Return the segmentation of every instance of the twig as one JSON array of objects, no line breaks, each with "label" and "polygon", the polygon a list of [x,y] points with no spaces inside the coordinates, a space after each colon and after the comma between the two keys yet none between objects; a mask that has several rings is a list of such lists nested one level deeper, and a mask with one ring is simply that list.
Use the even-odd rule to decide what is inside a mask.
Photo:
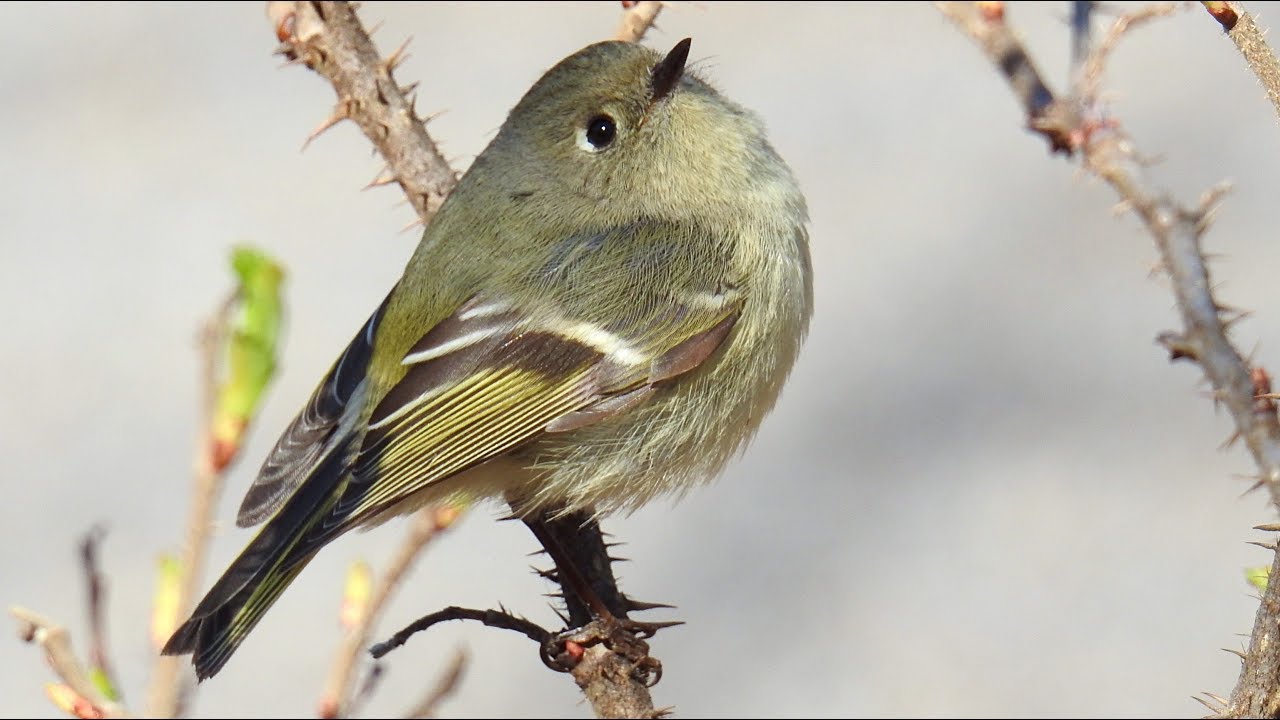
[{"label": "twig", "polygon": [[379,659],[406,643],[411,636],[442,622],[468,620],[479,622],[489,627],[510,630],[523,634],[541,645],[550,638],[551,633],[535,623],[524,618],[515,616],[503,609],[495,610],[482,610],[451,606],[422,617],[397,632],[389,639],[373,645],[369,651],[373,658]]},{"label": "twig", "polygon": [[[212,428],[219,382],[220,352],[230,313],[237,297],[232,293],[202,329],[200,341],[202,402],[201,424],[198,433],[194,466],[194,488],[186,526],[186,537],[179,567],[180,579],[174,611],[178,618],[189,613],[201,579],[213,528],[213,515],[225,476],[226,462],[218,457],[219,452]],[[162,656],[155,663],[148,695],[148,714],[153,717],[175,717],[180,714],[184,700],[186,682],[182,674],[183,660],[180,656]]]},{"label": "twig", "polygon": [[666,3],[661,0],[642,0],[640,1],[626,1],[622,3],[624,10],[614,39],[626,42],[639,42],[654,24],[657,17]]},{"label": "twig", "polygon": [[1280,117],[1280,63],[1266,41],[1263,31],[1259,28],[1252,15],[1234,2],[1204,2],[1205,9],[1222,25],[1224,30],[1238,48],[1248,66],[1264,87],[1276,113]]},{"label": "twig", "polygon": [[381,682],[385,673],[383,665],[375,661],[371,665],[358,689],[347,703],[346,710],[348,717],[354,717],[358,715],[363,706],[371,697]]},{"label": "twig", "polygon": [[335,656],[319,705],[321,717],[345,717],[349,712],[350,696],[358,659],[387,603],[424,548],[443,531],[451,526],[458,513],[454,507],[428,507],[420,510],[412,517],[409,531],[382,577],[372,597],[355,625],[347,631],[341,647]]},{"label": "twig", "polygon": [[81,565],[85,575],[87,595],[87,606],[90,631],[90,649],[89,653],[91,666],[97,668],[107,683],[118,695],[120,687],[108,649],[105,615],[106,597],[106,584],[97,562],[97,549],[106,531],[101,526],[95,526],[84,535],[80,544]]},{"label": "twig", "polygon": [[[1164,333],[1159,338],[1174,359],[1189,358],[1200,365],[1213,386],[1215,401],[1227,406],[1236,426],[1236,435],[1244,440],[1258,468],[1260,483],[1270,491],[1273,504],[1280,508],[1280,425],[1273,402],[1258,402],[1259,387],[1269,385],[1266,374],[1250,367],[1226,336],[1231,320],[1222,318],[1226,308],[1212,296],[1212,284],[1201,247],[1209,213],[1221,192],[1210,192],[1197,208],[1186,209],[1150,187],[1132,142],[1115,120],[1104,117],[1096,91],[1106,58],[1124,34],[1142,21],[1170,12],[1168,5],[1155,5],[1118,19],[1105,39],[1090,54],[1071,96],[1088,111],[1075,114],[1076,125],[1034,128],[1052,137],[1068,139],[1068,151],[1079,149],[1083,155],[1083,166],[1112,186],[1124,205],[1139,217],[1154,240],[1172,282],[1183,326],[1179,333]],[[1269,583],[1257,612],[1250,644],[1238,682],[1223,717],[1276,716],[1280,708],[1280,583]],[[981,25],[997,24],[983,19],[975,8],[943,7],[945,12],[986,49],[990,44],[986,37],[993,32],[1013,38],[1005,27],[982,29]],[[1273,560],[1272,574],[1280,572],[1280,553]]]},{"label": "twig", "polygon": [[104,696],[90,679],[71,647],[70,636],[65,628],[38,614],[21,607],[12,607],[9,612],[20,621],[19,635],[26,642],[34,642],[43,649],[50,664],[57,676],[78,695],[89,702],[104,717],[127,717],[122,706]]},{"label": "twig", "polygon": [[459,685],[467,663],[467,653],[461,648],[456,650],[453,658],[443,674],[439,678],[434,688],[413,708],[404,716],[408,718],[430,718],[435,717],[441,704],[449,697],[455,693]]},{"label": "twig", "polygon": [[1061,111],[1067,110],[1061,103],[1054,103],[1054,97],[1020,41],[1005,21],[1002,3],[988,3],[936,2],[937,8],[976,41],[1005,77],[1028,120],[1028,126],[1045,135],[1053,151],[1071,153],[1075,143],[1065,136],[1060,136],[1038,126],[1049,128],[1073,125],[1070,117],[1046,122],[1046,116],[1053,107]]},{"label": "twig", "polygon": [[312,134],[308,141],[345,118],[354,121],[388,164],[388,168],[423,222],[429,221],[456,184],[458,177],[438,149],[415,110],[411,87],[401,87],[393,77],[394,68],[405,59],[404,46],[386,58],[381,58],[350,4],[343,2],[268,2],[268,14],[275,25],[280,44],[279,52],[291,60],[303,63],[329,81],[339,97],[333,113]]}]

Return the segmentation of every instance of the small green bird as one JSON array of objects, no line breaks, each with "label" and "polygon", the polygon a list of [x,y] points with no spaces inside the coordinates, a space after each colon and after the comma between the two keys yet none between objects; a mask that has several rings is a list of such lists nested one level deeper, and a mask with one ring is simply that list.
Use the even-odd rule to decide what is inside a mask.
[{"label": "small green bird", "polygon": [[773,406],[807,332],[812,302],[806,203],[790,170],[768,142],[759,119],[686,70],[688,38],[664,56],[636,44],[608,42],[591,45],[555,65],[526,93],[433,219],[398,283],[351,342],[268,456],[238,513],[241,528],[268,521],[162,649],[165,654],[191,654],[200,680],[216,674],[287,586],[324,545],[352,528],[370,526],[434,502],[504,498],[518,516],[547,511],[606,513],[632,510],[661,495],[680,494],[714,476],[747,441]]}]

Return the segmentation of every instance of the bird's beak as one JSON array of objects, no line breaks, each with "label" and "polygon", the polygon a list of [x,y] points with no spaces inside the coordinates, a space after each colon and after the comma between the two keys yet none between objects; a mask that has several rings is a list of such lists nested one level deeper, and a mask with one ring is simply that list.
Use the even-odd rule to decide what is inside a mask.
[{"label": "bird's beak", "polygon": [[691,44],[691,38],[685,38],[678,43],[661,61],[654,66],[651,77],[651,103],[656,103],[671,93],[678,84],[683,74]]}]

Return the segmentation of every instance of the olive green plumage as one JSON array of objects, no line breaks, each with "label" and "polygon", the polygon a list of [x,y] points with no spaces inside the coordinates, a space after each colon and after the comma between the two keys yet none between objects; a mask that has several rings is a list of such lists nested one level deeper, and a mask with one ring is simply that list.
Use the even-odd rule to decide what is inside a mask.
[{"label": "olive green plumage", "polygon": [[164,648],[165,654],[191,653],[199,678],[215,675],[287,585],[323,545],[353,527],[373,525],[433,501],[502,498],[518,511],[631,511],[659,495],[679,494],[712,477],[747,441],[776,400],[807,330],[812,298],[804,200],[790,171],[768,143],[759,120],[686,70],[687,39],[665,57],[638,45],[613,42],[591,45],[554,66],[525,95],[431,222],[397,285],[362,328],[271,452],[240,510],[240,526],[267,522]]}]

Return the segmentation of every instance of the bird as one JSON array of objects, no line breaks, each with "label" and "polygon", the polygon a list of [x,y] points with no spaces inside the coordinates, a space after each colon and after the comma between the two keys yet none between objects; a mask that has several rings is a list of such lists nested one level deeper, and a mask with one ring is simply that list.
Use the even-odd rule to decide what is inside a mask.
[{"label": "bird", "polygon": [[200,681],[217,674],[285,589],[328,542],[355,528],[367,529],[432,503],[506,501],[515,516],[584,512],[593,517],[633,511],[658,497],[678,497],[713,478],[745,447],[777,400],[807,335],[813,300],[807,207],[797,179],[767,139],[763,122],[688,68],[690,38],[664,54],[634,43],[611,41],[588,45],[553,66],[527,91],[429,223],[402,276],[355,335],[269,453],[238,510],[240,528],[265,523],[162,648],[165,655],[189,654]]}]

